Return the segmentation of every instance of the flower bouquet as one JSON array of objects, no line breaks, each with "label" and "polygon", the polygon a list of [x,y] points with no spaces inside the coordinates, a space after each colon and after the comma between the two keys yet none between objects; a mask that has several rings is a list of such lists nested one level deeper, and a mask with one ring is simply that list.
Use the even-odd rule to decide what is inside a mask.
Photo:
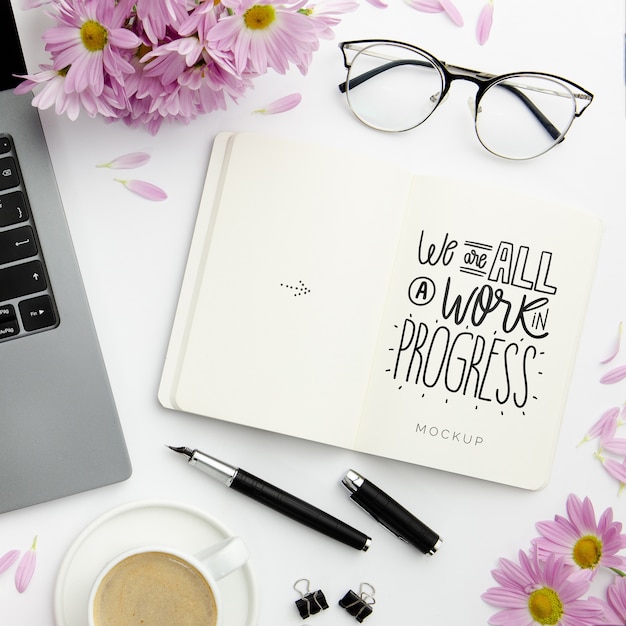
[{"label": "flower bouquet", "polygon": [[30,0],[31,7],[43,4],[56,23],[43,34],[46,50],[51,56],[51,63],[40,66],[40,72],[26,76],[15,91],[25,93],[40,85],[32,104],[44,110],[53,106],[57,112],[75,120],[82,109],[92,117],[99,115],[112,120],[122,120],[130,126],[143,125],[155,134],[165,119],[188,121],[200,114],[226,108],[228,100],[236,102],[253,84],[254,78],[271,69],[283,75],[293,65],[305,74],[321,39],[331,39],[340,14],[357,9],[355,0],[322,0],[313,6],[302,0]]}]

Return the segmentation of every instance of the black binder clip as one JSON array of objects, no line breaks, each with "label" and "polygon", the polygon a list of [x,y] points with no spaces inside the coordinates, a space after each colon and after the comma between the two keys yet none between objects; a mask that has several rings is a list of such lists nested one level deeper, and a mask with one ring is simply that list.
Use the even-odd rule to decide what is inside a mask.
[{"label": "black binder clip", "polygon": [[[294,584],[294,589],[301,594],[301,598],[295,601],[297,607],[301,617],[305,619],[312,615],[316,614],[323,610],[328,609],[328,604],[323,592],[320,590],[313,592],[310,591],[310,581],[307,579],[299,579]],[[302,587],[306,585],[304,589]]]},{"label": "black binder clip", "polygon": [[358,595],[350,589],[338,603],[343,608],[360,623],[373,612],[372,607],[375,603],[375,597],[374,599],[375,590],[373,586],[367,583],[362,583]]}]

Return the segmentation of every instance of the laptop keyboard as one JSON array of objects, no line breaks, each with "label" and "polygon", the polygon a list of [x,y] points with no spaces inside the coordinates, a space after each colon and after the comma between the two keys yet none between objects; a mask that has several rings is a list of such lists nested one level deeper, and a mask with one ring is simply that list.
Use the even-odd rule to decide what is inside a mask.
[{"label": "laptop keyboard", "polygon": [[0,342],[53,328],[58,325],[58,315],[54,302],[28,201],[26,189],[20,173],[18,157],[12,137],[6,134],[0,134]]}]

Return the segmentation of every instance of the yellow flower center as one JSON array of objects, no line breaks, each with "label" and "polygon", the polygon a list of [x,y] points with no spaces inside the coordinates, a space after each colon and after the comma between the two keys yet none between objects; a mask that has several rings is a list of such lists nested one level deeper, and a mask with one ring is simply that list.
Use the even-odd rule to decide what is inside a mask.
[{"label": "yellow flower center", "polygon": [[543,588],[534,591],[529,595],[528,605],[530,613],[534,620],[540,624],[545,625],[554,625],[559,622],[563,614],[563,606],[557,593],[553,590],[544,586]]},{"label": "yellow flower center", "polygon": [[81,27],[80,32],[82,41],[86,48],[91,52],[96,52],[102,50],[106,46],[108,39],[108,32],[106,28],[99,23],[93,20],[86,21]]},{"label": "yellow flower center", "polygon": [[276,16],[274,7],[270,5],[254,5],[244,13],[244,22],[249,29],[256,30],[261,30],[266,28],[275,20]]},{"label": "yellow flower center", "polygon": [[594,569],[600,561],[602,554],[602,543],[595,535],[587,535],[579,539],[574,546],[573,551],[573,558],[577,565],[584,569]]}]

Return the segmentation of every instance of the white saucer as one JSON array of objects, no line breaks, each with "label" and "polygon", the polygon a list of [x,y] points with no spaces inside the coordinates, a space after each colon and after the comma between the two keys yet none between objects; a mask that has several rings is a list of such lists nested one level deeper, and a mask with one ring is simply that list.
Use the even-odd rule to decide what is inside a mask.
[{"label": "white saucer", "polygon": [[[185,551],[196,552],[233,534],[217,520],[199,509],[175,502],[155,500],[144,500],[130,503],[114,509],[97,518],[82,531],[70,548],[61,565],[58,575],[54,596],[56,626],[84,626],[90,587],[99,572],[116,554],[134,546],[153,543],[172,546]],[[255,626],[258,612],[258,592],[251,567],[249,563],[218,582],[224,603],[224,626]]]}]

